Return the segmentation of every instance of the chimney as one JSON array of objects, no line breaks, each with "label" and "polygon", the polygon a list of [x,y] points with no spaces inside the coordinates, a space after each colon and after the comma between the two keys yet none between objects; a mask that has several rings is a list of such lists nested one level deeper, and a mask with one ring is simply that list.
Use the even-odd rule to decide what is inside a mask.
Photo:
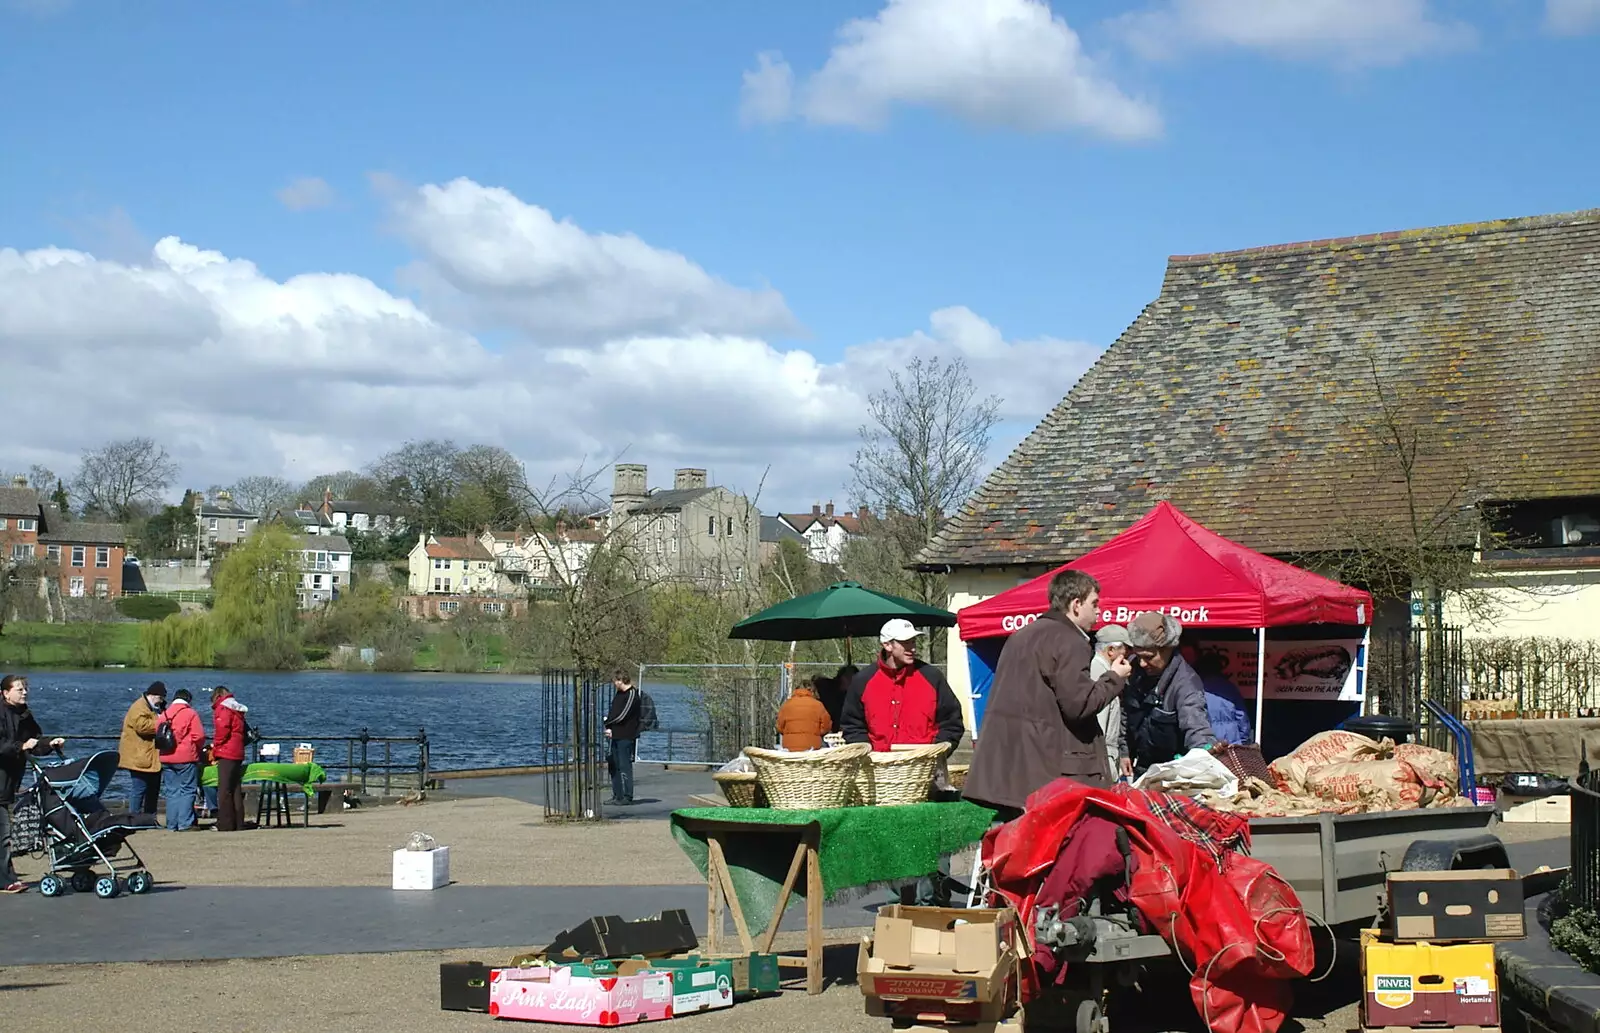
[{"label": "chimney", "polygon": [[675,471],[674,489],[679,490],[703,489],[707,487],[707,473],[705,469],[689,468],[682,468]]},{"label": "chimney", "polygon": [[612,495],[613,508],[626,508],[630,506],[642,504],[647,498],[647,467],[643,464],[619,464],[614,466],[614,483]]},{"label": "chimney", "polygon": [[18,475],[12,478],[12,486],[18,488],[24,488],[28,487],[28,482],[26,476]]},{"label": "chimney", "polygon": [[859,520],[866,520],[871,518],[871,512],[866,504],[859,504],[856,515]]},{"label": "chimney", "polygon": [[834,517],[834,503],[831,501],[825,505],[826,516],[831,519]]},{"label": "chimney", "polygon": [[232,500],[232,496],[231,491],[224,489],[220,489],[217,493],[217,498],[219,503],[230,503]]},{"label": "chimney", "polygon": [[820,504],[814,504],[811,511],[814,518],[820,518],[822,515],[822,510]]}]

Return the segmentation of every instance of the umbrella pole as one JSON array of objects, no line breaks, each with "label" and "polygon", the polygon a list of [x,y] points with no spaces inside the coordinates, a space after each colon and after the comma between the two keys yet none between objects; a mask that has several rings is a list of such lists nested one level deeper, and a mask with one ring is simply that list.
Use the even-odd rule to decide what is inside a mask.
[{"label": "umbrella pole", "polygon": [[846,648],[846,664],[849,665],[853,662],[852,657],[852,639],[850,635],[845,636]]}]

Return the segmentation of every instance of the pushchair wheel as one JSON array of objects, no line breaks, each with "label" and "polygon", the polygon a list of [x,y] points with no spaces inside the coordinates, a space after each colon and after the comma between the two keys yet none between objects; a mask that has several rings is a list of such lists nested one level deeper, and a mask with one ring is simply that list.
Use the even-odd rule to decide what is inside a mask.
[{"label": "pushchair wheel", "polygon": [[70,885],[74,892],[81,893],[87,893],[93,891],[95,884],[95,875],[89,871],[75,871],[70,878]]},{"label": "pushchair wheel", "polygon": [[120,895],[121,887],[115,876],[102,876],[95,882],[94,891],[97,896],[102,899],[110,899]]},{"label": "pushchair wheel", "polygon": [[46,875],[39,881],[39,888],[42,895],[46,897],[55,897],[63,894],[66,887],[60,878],[54,875]]},{"label": "pushchair wheel", "polygon": [[153,877],[146,871],[136,871],[127,877],[127,886],[130,892],[136,895],[141,895],[149,892],[153,887]]}]

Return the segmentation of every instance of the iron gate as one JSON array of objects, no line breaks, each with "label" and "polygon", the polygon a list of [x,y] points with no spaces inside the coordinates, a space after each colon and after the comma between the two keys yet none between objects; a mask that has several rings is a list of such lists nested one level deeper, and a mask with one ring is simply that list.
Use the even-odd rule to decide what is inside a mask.
[{"label": "iron gate", "polygon": [[602,792],[608,790],[607,749],[603,723],[612,691],[611,682],[595,673],[564,669],[550,669],[543,672],[543,704],[541,714],[541,739],[546,821],[595,821],[603,819]]},{"label": "iron gate", "polygon": [[1462,716],[1463,689],[1468,679],[1461,628],[1451,627],[1431,629],[1418,627],[1394,629],[1373,636],[1367,670],[1369,695],[1372,699],[1371,712],[1414,722],[1418,729],[1418,741],[1447,752],[1453,748],[1450,733],[1429,714],[1422,701],[1429,699],[1457,718]]}]

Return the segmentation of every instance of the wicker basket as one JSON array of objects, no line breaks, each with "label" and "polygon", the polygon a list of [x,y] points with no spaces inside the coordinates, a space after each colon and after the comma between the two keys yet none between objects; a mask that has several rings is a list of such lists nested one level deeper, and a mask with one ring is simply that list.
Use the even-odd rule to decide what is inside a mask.
[{"label": "wicker basket", "polygon": [[1258,779],[1270,785],[1275,784],[1263,756],[1261,749],[1258,745],[1236,745],[1219,743],[1211,748],[1212,754],[1226,767],[1242,781],[1253,778]]},{"label": "wicker basket", "polygon": [[715,773],[714,779],[731,807],[750,808],[768,806],[765,794],[761,787],[758,774],[752,772]]},{"label": "wicker basket", "polygon": [[952,749],[947,742],[928,745],[894,745],[889,752],[874,752],[870,754],[870,764],[864,765],[857,782],[857,799],[865,806],[891,806],[925,802],[929,799],[941,759]]},{"label": "wicker basket", "polygon": [[743,750],[754,766],[770,806],[775,809],[804,810],[837,808],[851,805],[860,770],[871,751],[870,745],[862,743],[819,750],[793,753],[750,747]]},{"label": "wicker basket", "polygon": [[948,766],[948,783],[951,789],[958,791],[963,790],[970,766],[966,764],[953,764]]}]

